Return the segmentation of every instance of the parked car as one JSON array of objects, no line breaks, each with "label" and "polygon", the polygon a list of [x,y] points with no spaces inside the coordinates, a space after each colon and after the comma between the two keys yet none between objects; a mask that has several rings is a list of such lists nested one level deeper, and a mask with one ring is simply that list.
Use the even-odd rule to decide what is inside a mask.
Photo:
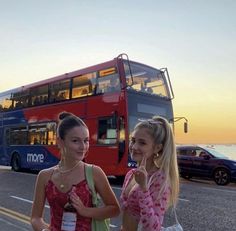
[{"label": "parked car", "polygon": [[230,159],[223,154],[217,151],[213,148],[204,147],[198,146],[194,146],[177,146],[177,154],[179,170],[181,176],[187,179],[194,177],[210,178],[214,180],[216,184],[221,185],[226,185],[231,182],[236,182],[236,161]]}]

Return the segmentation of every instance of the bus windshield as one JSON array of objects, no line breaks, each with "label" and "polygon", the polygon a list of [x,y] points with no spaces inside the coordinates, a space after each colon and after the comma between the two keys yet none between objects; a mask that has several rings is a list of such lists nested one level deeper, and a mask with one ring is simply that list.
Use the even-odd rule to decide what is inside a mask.
[{"label": "bus windshield", "polygon": [[125,64],[124,65],[126,76],[126,82],[129,87],[133,90],[138,91],[145,93],[159,95],[159,96],[167,98],[171,98],[170,92],[168,89],[166,78],[164,71],[153,68],[146,65],[145,65],[130,61],[129,65],[127,61],[123,63]]}]

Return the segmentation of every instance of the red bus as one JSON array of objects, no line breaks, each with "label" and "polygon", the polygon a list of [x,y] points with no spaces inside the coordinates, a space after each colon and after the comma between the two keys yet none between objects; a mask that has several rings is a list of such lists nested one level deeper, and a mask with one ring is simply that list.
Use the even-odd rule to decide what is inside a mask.
[{"label": "red bus", "polygon": [[60,158],[58,149],[56,143],[56,122],[58,114],[62,111],[68,111],[77,115],[83,119],[89,127],[90,133],[90,150],[85,161],[91,163],[101,166],[107,175],[123,176],[130,168],[135,167],[135,163],[130,159],[128,149],[129,135],[138,120],[152,117],[154,115],[161,115],[173,122],[173,109],[172,105],[173,93],[167,69],[159,69],[143,64],[129,60],[127,54],[122,54],[112,60],[96,65],[37,82],[1,93],[0,96],[0,164],[11,166],[13,170],[18,171],[22,169],[40,170],[57,164]]}]

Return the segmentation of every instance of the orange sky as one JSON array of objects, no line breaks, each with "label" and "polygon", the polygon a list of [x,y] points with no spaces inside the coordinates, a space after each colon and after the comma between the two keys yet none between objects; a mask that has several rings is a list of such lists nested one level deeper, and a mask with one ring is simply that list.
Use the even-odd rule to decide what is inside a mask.
[{"label": "orange sky", "polygon": [[188,132],[186,135],[183,131],[183,120],[181,120],[175,124],[176,143],[187,143],[204,144],[208,143],[215,144],[231,144],[236,143],[236,123],[234,122],[236,117],[236,109],[234,108],[235,102],[233,105],[234,98],[231,102],[232,104],[227,106],[226,103],[222,107],[216,104],[212,105],[206,101],[205,104],[199,105],[195,105],[193,98],[193,105],[186,103],[184,107],[181,107],[178,102],[174,102],[175,115],[179,115],[184,116],[188,119]]}]

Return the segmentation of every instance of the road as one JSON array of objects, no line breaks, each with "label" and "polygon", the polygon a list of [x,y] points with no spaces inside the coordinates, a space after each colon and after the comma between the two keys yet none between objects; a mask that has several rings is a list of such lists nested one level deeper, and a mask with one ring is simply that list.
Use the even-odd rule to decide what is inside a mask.
[{"label": "road", "polygon": [[[184,231],[236,231],[236,184],[231,184],[227,186],[218,186],[210,181],[196,180],[188,181],[181,179],[180,195],[177,209],[177,213],[180,224],[183,226]],[[33,198],[34,183],[36,178],[36,174],[28,173],[20,173],[14,172],[6,168],[0,168],[0,231],[27,231],[32,230],[29,221],[30,212]],[[121,185],[117,183],[114,178],[108,178],[118,199],[121,191]],[[111,220],[111,231],[118,231],[121,221],[120,216]],[[164,224],[165,226],[174,224],[174,215],[170,210],[165,217]],[[46,205],[45,212],[46,221],[49,221],[49,207]]]}]

